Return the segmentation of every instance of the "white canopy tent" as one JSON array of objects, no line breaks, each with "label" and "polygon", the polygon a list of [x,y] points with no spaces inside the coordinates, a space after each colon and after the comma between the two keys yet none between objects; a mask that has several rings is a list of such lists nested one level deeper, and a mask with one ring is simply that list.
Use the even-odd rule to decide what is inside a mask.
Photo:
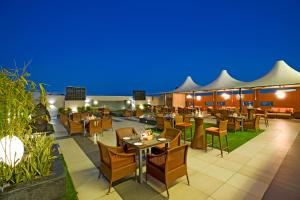
[{"label": "white canopy tent", "polygon": [[251,82],[245,83],[237,86],[236,88],[270,88],[283,87],[283,86],[287,87],[291,87],[300,86],[300,72],[299,72],[288,65],[282,60],[278,60],[275,64],[271,70],[264,76],[263,77]]},{"label": "white canopy tent", "polygon": [[224,90],[238,88],[238,86],[243,85],[246,83],[233,78],[227,71],[228,70],[222,70],[219,76],[212,82],[207,85],[200,88],[201,91],[211,91]]},{"label": "white canopy tent", "polygon": [[174,93],[186,93],[191,92],[198,91],[201,87],[192,80],[191,76],[188,76],[185,80],[182,85],[181,85],[176,89],[173,91],[171,92]]}]

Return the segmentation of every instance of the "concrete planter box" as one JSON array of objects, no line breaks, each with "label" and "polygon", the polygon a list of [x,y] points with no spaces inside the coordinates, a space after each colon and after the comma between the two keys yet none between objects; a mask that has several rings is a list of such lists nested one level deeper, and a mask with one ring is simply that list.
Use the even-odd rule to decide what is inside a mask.
[{"label": "concrete planter box", "polygon": [[4,188],[3,192],[0,191],[0,199],[11,200],[55,200],[60,199],[64,196],[66,189],[66,181],[63,164],[58,152],[57,146],[54,146],[54,153],[57,157],[54,162],[52,174],[49,176],[26,182]]}]

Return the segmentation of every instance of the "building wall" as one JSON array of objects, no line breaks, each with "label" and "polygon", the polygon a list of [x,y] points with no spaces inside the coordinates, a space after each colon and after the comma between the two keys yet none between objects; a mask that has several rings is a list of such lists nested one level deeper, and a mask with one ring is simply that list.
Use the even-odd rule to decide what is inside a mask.
[{"label": "building wall", "polygon": [[184,94],[177,93],[173,93],[172,102],[172,106],[175,107],[185,107],[186,105],[186,95]]}]

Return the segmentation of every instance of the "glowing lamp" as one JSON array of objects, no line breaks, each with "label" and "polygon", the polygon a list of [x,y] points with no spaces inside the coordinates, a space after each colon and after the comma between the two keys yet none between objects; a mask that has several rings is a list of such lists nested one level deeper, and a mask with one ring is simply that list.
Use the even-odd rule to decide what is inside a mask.
[{"label": "glowing lamp", "polygon": [[48,101],[50,105],[54,105],[55,101],[54,99],[51,99]]},{"label": "glowing lamp", "polygon": [[139,107],[142,111],[144,108],[145,107],[141,104],[140,103]]},{"label": "glowing lamp", "polygon": [[226,93],[223,93],[221,96],[226,100],[228,100],[230,97],[230,95]]},{"label": "glowing lamp", "polygon": [[24,146],[23,142],[17,137],[15,136],[9,137],[11,136],[6,136],[0,140],[0,162],[3,162],[13,167],[17,165],[21,160],[23,156],[24,152]]},{"label": "glowing lamp", "polygon": [[283,99],[286,97],[286,93],[282,91],[278,90],[275,92],[275,95],[278,97],[276,98]]},{"label": "glowing lamp", "polygon": [[131,104],[131,101],[129,100],[127,100],[127,104]]},{"label": "glowing lamp", "polygon": [[93,102],[94,105],[97,105],[98,103],[97,99],[96,101],[95,99]]},{"label": "glowing lamp", "polygon": [[77,112],[77,108],[76,107],[72,107],[71,111],[72,109],[72,112]]},{"label": "glowing lamp", "polygon": [[85,102],[86,103],[90,103],[90,99],[86,99]]},{"label": "glowing lamp", "polygon": [[196,99],[198,101],[202,100],[201,99],[201,96],[197,96]]},{"label": "glowing lamp", "polygon": [[185,97],[188,99],[192,99],[192,94],[191,96],[190,94]]}]

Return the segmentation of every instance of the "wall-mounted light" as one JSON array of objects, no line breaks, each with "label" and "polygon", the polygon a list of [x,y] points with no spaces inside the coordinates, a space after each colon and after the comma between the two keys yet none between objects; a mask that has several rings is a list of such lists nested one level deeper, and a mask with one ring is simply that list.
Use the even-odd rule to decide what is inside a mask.
[{"label": "wall-mounted light", "polygon": [[196,100],[199,101],[203,98],[200,96],[196,96]]},{"label": "wall-mounted light", "polygon": [[189,94],[185,97],[188,99],[192,99],[192,95]]},{"label": "wall-mounted light", "polygon": [[228,100],[230,97],[230,95],[226,93],[221,94],[221,96],[226,100]]},{"label": "wall-mounted light", "polygon": [[278,97],[276,98],[283,99],[286,97],[286,93],[284,91],[278,90],[275,92],[275,95]]},{"label": "wall-mounted light", "polygon": [[151,100],[149,99],[147,99],[147,103],[150,104],[151,104]]},{"label": "wall-mounted light", "polygon": [[[239,100],[240,100],[240,94],[236,94],[236,99]],[[242,100],[244,98],[244,94],[242,94],[241,96]]]},{"label": "wall-mounted light", "polygon": [[85,103],[85,107],[89,107],[91,105],[89,103]]},{"label": "wall-mounted light", "polygon": [[131,104],[131,100],[127,100],[126,102],[127,104]]},{"label": "wall-mounted light", "polygon": [[94,105],[98,105],[98,101],[96,100],[94,100],[93,103]]},{"label": "wall-mounted light", "polygon": [[77,112],[77,108],[75,107],[73,107],[71,108],[72,112]]},{"label": "wall-mounted light", "polygon": [[0,161],[5,163],[13,167],[17,165],[21,160],[23,156],[24,152],[24,146],[23,142],[17,137],[15,136],[9,137],[11,136],[4,136],[0,141]]},{"label": "wall-mounted light", "polygon": [[90,103],[90,99],[86,99],[85,102],[86,103]]}]

